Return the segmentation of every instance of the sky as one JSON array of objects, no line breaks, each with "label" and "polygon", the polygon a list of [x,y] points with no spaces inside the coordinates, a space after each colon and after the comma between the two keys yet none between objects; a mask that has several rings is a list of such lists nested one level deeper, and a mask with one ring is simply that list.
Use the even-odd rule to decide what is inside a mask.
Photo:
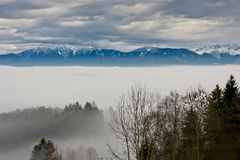
[{"label": "sky", "polygon": [[0,0],[0,53],[12,52],[16,52],[35,47],[45,47],[59,45],[64,45],[91,46],[99,48],[111,48],[126,51],[148,45],[152,45],[162,47],[183,47],[214,43],[235,43],[239,41],[240,34],[239,30],[240,24],[240,0],[40,0]]}]

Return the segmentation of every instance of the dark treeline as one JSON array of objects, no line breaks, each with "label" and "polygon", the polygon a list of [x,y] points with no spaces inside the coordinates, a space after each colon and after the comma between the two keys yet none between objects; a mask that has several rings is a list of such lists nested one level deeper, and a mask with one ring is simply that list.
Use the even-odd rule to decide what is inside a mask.
[{"label": "dark treeline", "polygon": [[174,92],[164,97],[160,97],[158,93],[153,93],[148,91],[141,85],[137,85],[131,88],[128,94],[122,98],[116,110],[112,109],[112,128],[117,139],[118,143],[111,144],[111,140],[108,144],[110,154],[109,159],[128,160],[240,160],[240,92],[234,76],[231,75],[224,88],[220,88],[219,85],[209,94],[202,89],[195,90],[182,95]]},{"label": "dark treeline", "polygon": [[102,111],[98,108],[94,102],[92,103],[87,102],[83,107],[77,102],[76,103],[67,105],[64,109],[40,107],[18,110],[12,112],[0,114],[0,151],[2,151],[30,143],[38,140],[42,137],[58,138],[62,138],[67,139],[76,136],[80,137],[89,136],[96,134],[104,128],[104,119]]}]

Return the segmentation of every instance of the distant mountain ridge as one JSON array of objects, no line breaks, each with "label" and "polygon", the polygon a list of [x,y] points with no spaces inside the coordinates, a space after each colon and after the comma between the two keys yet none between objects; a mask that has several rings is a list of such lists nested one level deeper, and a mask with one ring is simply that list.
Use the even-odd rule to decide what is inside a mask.
[{"label": "distant mountain ridge", "polygon": [[230,44],[219,44],[205,45],[201,46],[193,47],[189,50],[191,50],[199,54],[208,53],[214,55],[224,54],[235,55],[240,55],[240,44],[234,43]]},{"label": "distant mountain ridge", "polygon": [[0,55],[0,65],[21,66],[69,66],[73,65],[92,66],[147,66],[170,65],[202,65],[225,64],[240,64],[240,55],[238,54],[234,55],[226,53],[222,53],[216,54],[203,52],[200,54],[196,52],[200,52],[200,49],[196,51],[187,49],[183,48],[163,48],[148,46],[140,48],[127,52],[123,52],[118,50],[110,49],[99,49],[92,47],[63,47],[59,47],[49,48],[43,47],[30,49],[16,54],[14,53]]}]

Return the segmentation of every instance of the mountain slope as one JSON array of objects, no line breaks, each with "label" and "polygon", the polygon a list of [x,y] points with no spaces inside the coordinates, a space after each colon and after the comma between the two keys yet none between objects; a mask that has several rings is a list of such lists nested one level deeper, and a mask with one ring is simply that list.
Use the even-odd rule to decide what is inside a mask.
[{"label": "mountain slope", "polygon": [[71,65],[94,66],[145,66],[168,65],[188,65],[193,64],[193,65],[216,64],[240,64],[240,55],[232,55],[224,53],[216,55],[208,53],[199,54],[193,51],[186,49],[182,48],[178,49],[172,48],[162,48],[147,46],[148,47],[139,48],[135,50],[128,52],[124,52],[116,50],[110,49],[99,49],[91,47],[75,48],[67,47],[45,48],[36,48],[28,50],[15,54],[11,53],[11,54],[0,55],[0,65],[25,66],[58,66]]},{"label": "mountain slope", "polygon": [[197,53],[200,54],[206,53],[214,55],[224,54],[228,54],[233,56],[236,55],[240,55],[240,44],[236,44],[236,43],[234,44],[221,44],[207,45],[195,47],[194,47],[189,50],[193,50],[192,51]]}]

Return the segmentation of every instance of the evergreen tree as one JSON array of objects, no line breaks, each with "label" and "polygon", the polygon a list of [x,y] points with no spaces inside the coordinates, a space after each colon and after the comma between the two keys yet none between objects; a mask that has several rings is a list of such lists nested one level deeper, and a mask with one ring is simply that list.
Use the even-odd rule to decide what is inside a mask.
[{"label": "evergreen tree", "polygon": [[237,95],[238,91],[238,87],[235,79],[233,75],[230,75],[230,79],[227,82],[224,89],[223,97],[224,103],[226,107],[231,107],[233,102]]},{"label": "evergreen tree", "polygon": [[220,155],[224,152],[221,151],[224,150],[224,143],[222,139],[223,131],[223,121],[222,119],[224,111],[223,94],[223,92],[219,85],[216,85],[216,88],[211,92],[210,96],[209,103],[207,111],[207,116],[204,128],[206,136],[207,144],[208,144],[205,151],[205,159],[210,160],[220,159],[225,156]]},{"label": "evergreen tree", "polygon": [[82,111],[82,106],[78,103],[80,102],[76,102],[75,106],[75,110],[78,111]]},{"label": "evergreen tree", "polygon": [[62,158],[57,151],[52,141],[48,140],[47,142],[44,138],[42,138],[39,143],[40,144],[35,145],[33,151],[32,149],[32,154],[30,160],[62,160]]},{"label": "evergreen tree", "polygon": [[198,160],[202,159],[202,148],[203,138],[201,128],[199,121],[199,116],[195,109],[193,107],[189,107],[191,108],[187,111],[186,110],[186,115],[183,126],[182,133],[181,152],[181,159],[184,160]]},{"label": "evergreen tree", "polygon": [[218,115],[221,116],[223,112],[224,107],[222,106],[224,106],[223,103],[223,92],[219,85],[217,84],[215,89],[211,92],[210,97],[210,105],[212,110],[213,108],[215,113],[216,111]]},{"label": "evergreen tree", "polygon": [[224,134],[223,132],[226,151],[226,158],[234,160],[240,159],[240,102],[239,104],[240,99],[239,95],[238,86],[235,79],[233,75],[231,75],[230,78],[226,84],[224,91],[224,100],[226,109],[225,110],[223,118]]},{"label": "evergreen tree", "polygon": [[93,111],[93,107],[91,103],[90,102],[86,102],[86,104],[84,106],[84,111],[87,113],[91,113]]},{"label": "evergreen tree", "polygon": [[205,132],[206,130],[208,144],[206,152],[206,159],[209,160],[213,159],[224,160],[228,159],[233,160],[240,159],[239,152],[240,154],[240,144],[239,140],[240,130],[240,107],[237,103],[239,99],[238,92],[238,87],[233,75],[232,74],[227,82],[223,91],[222,91],[218,85],[212,92],[210,102],[208,110],[207,122],[205,128]]}]

